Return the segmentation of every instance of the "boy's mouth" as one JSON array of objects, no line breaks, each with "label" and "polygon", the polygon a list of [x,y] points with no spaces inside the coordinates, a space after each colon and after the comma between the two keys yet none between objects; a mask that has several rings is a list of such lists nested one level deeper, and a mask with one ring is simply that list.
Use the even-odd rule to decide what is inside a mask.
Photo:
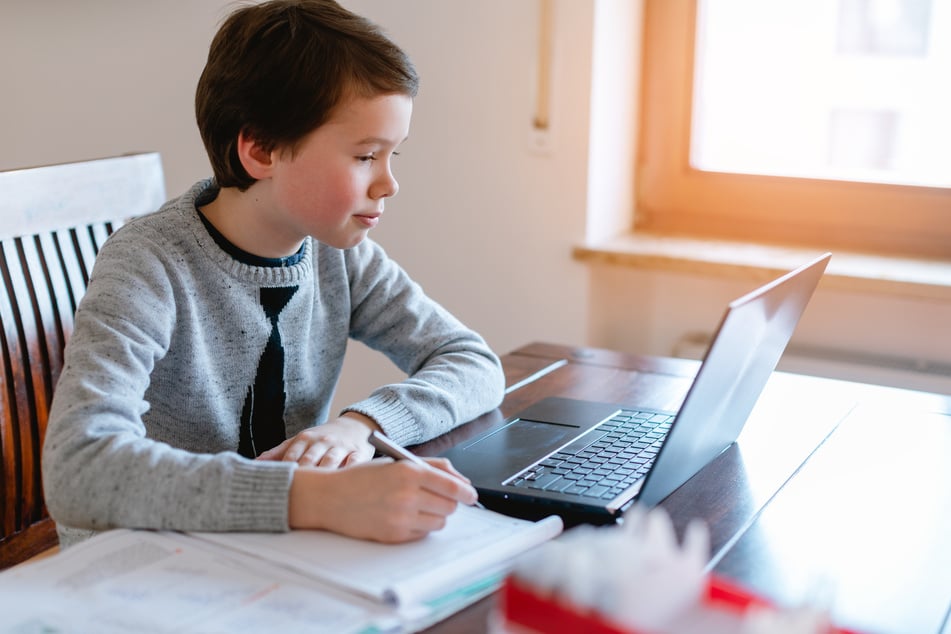
[{"label": "boy's mouth", "polygon": [[373,214],[357,214],[353,216],[359,222],[368,228],[372,228],[376,226],[379,222],[381,214],[377,213]]}]

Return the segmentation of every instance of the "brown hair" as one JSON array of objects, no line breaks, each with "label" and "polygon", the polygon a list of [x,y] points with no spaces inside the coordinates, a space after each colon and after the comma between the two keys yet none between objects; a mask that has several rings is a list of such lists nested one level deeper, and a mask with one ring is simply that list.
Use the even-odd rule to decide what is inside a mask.
[{"label": "brown hair", "polygon": [[345,9],[332,0],[273,0],[239,9],[226,19],[211,42],[208,59],[196,89],[196,119],[218,185],[245,190],[255,182],[242,166],[237,153],[237,136],[243,131],[268,151],[285,148],[293,152],[298,141],[328,120],[334,108],[346,98],[401,94],[416,97],[418,77],[410,59],[372,22]]}]

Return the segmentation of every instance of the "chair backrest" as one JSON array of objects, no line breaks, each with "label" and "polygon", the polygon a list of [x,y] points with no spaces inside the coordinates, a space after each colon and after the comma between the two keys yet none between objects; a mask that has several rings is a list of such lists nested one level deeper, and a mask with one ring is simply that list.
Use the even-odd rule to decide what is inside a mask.
[{"label": "chair backrest", "polygon": [[95,160],[0,172],[0,376],[0,570],[20,562],[57,544],[55,527],[45,508],[41,477],[40,458],[53,391],[63,366],[63,350],[72,332],[74,311],[85,291],[94,260],[103,241],[127,219],[153,211],[164,202],[165,190],[160,154],[146,153]]}]

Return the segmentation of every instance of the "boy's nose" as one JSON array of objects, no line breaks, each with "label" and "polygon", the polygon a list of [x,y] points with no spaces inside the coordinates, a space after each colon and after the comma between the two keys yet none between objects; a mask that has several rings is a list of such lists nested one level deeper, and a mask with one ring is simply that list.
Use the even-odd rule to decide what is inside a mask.
[{"label": "boy's nose", "polygon": [[399,185],[392,173],[388,172],[385,175],[376,181],[371,189],[371,198],[376,199],[391,197],[396,195],[399,190]]}]

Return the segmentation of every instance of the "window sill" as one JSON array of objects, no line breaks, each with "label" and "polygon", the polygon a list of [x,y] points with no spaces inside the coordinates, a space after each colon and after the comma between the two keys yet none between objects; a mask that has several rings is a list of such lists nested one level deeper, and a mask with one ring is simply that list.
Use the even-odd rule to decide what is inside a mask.
[{"label": "window sill", "polygon": [[[574,248],[573,257],[579,261],[644,269],[739,278],[766,280],[791,269],[820,254],[820,250],[645,234],[625,234],[594,245],[582,245]],[[834,252],[822,283],[824,288],[854,292],[951,301],[951,262],[946,261],[840,252]]]}]

